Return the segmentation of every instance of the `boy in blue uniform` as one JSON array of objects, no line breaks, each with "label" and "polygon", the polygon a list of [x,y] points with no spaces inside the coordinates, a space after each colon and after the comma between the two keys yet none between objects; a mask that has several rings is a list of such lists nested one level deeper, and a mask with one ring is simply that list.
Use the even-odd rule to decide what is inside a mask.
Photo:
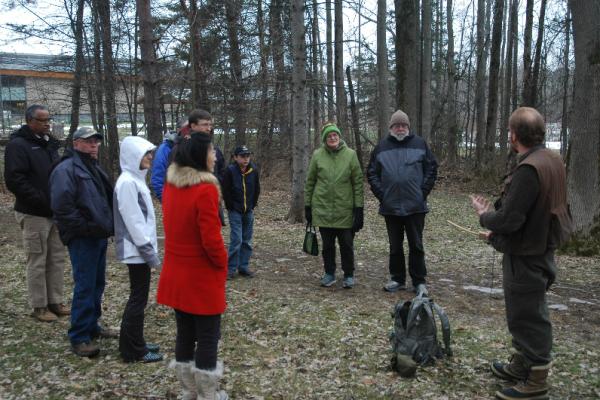
[{"label": "boy in blue uniform", "polygon": [[233,278],[236,272],[245,277],[251,277],[255,274],[249,269],[249,261],[252,251],[253,219],[254,221],[253,210],[257,204],[260,192],[259,174],[257,168],[250,160],[252,152],[245,146],[240,146],[235,149],[233,156],[234,161],[226,168],[222,183],[223,197],[228,214],[230,227],[230,242],[228,254],[228,278]]}]

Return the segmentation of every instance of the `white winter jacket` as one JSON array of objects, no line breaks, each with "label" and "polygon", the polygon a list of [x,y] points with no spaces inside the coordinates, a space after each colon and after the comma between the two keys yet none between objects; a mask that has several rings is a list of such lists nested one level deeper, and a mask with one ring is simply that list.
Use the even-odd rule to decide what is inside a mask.
[{"label": "white winter jacket", "polygon": [[148,169],[140,170],[140,164],[144,154],[156,148],[153,144],[143,138],[135,136],[127,136],[120,144],[120,164],[122,172],[115,185],[113,201],[116,253],[117,258],[121,261],[128,264],[140,264],[145,263],[152,267],[160,267],[158,252],[155,214],[150,192],[145,179]]}]

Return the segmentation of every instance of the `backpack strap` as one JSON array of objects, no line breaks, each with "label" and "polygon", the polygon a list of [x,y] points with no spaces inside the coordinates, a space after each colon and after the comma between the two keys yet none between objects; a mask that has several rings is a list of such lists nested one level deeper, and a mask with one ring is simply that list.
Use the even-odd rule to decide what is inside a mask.
[{"label": "backpack strap", "polygon": [[445,350],[447,356],[452,356],[452,352],[450,344],[450,327],[449,320],[446,314],[440,306],[432,301],[431,302],[432,308],[434,309],[440,320],[442,328],[443,338]]}]

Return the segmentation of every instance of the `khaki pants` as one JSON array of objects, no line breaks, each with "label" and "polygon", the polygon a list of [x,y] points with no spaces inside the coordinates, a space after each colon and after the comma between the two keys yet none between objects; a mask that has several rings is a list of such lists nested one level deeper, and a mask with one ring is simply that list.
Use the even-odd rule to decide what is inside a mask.
[{"label": "khaki pants", "polygon": [[16,219],[22,229],[24,250],[27,256],[27,279],[29,304],[33,308],[40,308],[45,307],[49,304],[57,304],[63,302],[65,250],[59,236],[58,230],[51,218],[41,217],[15,212]]}]

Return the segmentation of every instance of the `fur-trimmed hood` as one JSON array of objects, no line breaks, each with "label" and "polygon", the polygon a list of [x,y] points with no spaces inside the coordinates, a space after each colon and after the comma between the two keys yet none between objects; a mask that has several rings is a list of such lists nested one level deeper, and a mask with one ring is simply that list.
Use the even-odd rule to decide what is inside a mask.
[{"label": "fur-trimmed hood", "polygon": [[191,167],[182,167],[174,162],[168,167],[166,181],[178,188],[181,188],[196,185],[202,183],[207,183],[214,184],[219,189],[219,197],[221,197],[221,192],[218,179],[211,173],[203,171],[200,171]]}]

